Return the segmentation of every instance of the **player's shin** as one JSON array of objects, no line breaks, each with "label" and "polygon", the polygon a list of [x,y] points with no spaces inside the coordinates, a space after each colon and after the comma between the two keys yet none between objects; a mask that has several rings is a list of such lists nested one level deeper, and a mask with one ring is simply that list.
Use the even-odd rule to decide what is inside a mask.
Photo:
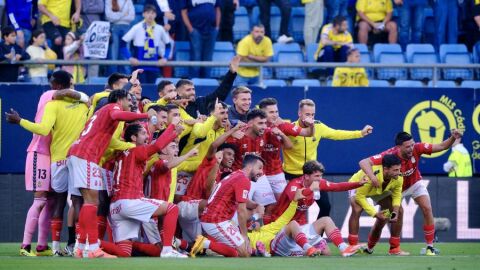
[{"label": "player's shin", "polygon": [[24,248],[28,246],[30,246],[33,235],[34,234],[38,224],[40,214],[46,204],[46,198],[34,198],[34,200],[27,214],[24,231],[24,235],[22,244],[22,248]]},{"label": "player's shin", "polygon": [[[177,222],[178,216],[179,211],[177,206],[169,203],[167,207],[167,209],[163,222],[163,236],[162,241],[164,246],[163,247],[162,253],[166,253],[171,251],[172,249],[172,245],[173,239],[176,229]],[[160,227],[159,230],[161,229]]]}]

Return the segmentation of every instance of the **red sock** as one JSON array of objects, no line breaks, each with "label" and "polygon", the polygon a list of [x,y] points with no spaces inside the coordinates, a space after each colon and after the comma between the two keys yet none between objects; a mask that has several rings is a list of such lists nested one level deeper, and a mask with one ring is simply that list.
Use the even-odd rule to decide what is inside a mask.
[{"label": "red sock", "polygon": [[186,240],[182,239],[180,239],[181,242],[179,247],[184,250],[187,250],[189,246],[188,242]]},{"label": "red sock", "polygon": [[86,241],[87,237],[90,245],[98,243],[98,229],[96,221],[97,206],[92,204],[84,203],[80,211],[79,215],[80,229],[81,235],[79,241],[82,244],[81,240]]},{"label": "red sock", "polygon": [[433,245],[435,231],[435,227],[433,223],[432,225],[424,225],[423,227],[425,240],[427,245]]},{"label": "red sock", "polygon": [[145,254],[151,257],[159,257],[161,252],[161,248],[158,246],[153,244],[149,244],[137,242],[133,242],[133,249],[140,252]]},{"label": "red sock", "polygon": [[400,237],[395,237],[391,236],[389,241],[390,245],[390,249],[392,249],[396,248],[400,246]]},{"label": "red sock", "polygon": [[339,245],[343,243],[343,240],[340,232],[338,228],[335,228],[334,230],[330,232],[331,233],[326,236],[338,247]]},{"label": "red sock", "polygon": [[97,216],[98,235],[98,238],[102,240],[104,239],[105,234],[106,230],[107,220],[105,216]]},{"label": "red sock", "polygon": [[239,257],[238,252],[236,249],[221,243],[219,243],[213,240],[210,240],[211,242],[209,246],[209,250],[210,249],[213,251],[226,257]]},{"label": "red sock", "polygon": [[295,237],[295,241],[299,246],[303,248],[305,244],[309,243],[308,242],[308,240],[305,234],[301,232],[299,232]]},{"label": "red sock", "polygon": [[106,227],[107,239],[112,242],[114,241],[113,239],[113,235],[111,227],[108,221],[106,225]]},{"label": "red sock", "polygon": [[[163,231],[162,238],[163,246],[172,246],[173,236],[174,238],[177,223],[178,215],[178,207],[173,204],[169,204],[167,208],[167,212],[163,220]],[[161,231],[161,228],[158,229]]]},{"label": "red sock", "polygon": [[373,249],[373,248],[379,240],[379,238],[373,238],[371,234],[369,234],[368,237],[368,247],[369,249]]},{"label": "red sock", "polygon": [[272,222],[272,216],[270,215],[266,215],[266,213],[263,217],[264,226],[265,225],[266,225]]},{"label": "red sock", "polygon": [[358,243],[358,235],[349,234],[348,239],[349,245],[357,245]]},{"label": "red sock", "polygon": [[107,241],[102,240],[100,245],[103,250],[109,254],[115,255],[119,257],[131,257],[132,247],[132,242],[130,241],[122,241],[118,243],[115,244]]},{"label": "red sock", "polygon": [[63,221],[64,220],[57,218],[55,218],[51,220],[51,225],[52,241],[60,241],[60,237],[62,229]]}]

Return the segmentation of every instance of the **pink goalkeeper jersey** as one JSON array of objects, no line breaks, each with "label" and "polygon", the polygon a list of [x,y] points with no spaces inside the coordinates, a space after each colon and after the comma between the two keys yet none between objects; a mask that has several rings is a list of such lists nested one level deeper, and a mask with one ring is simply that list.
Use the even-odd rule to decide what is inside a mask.
[{"label": "pink goalkeeper jersey", "polygon": [[[34,151],[46,155],[50,155],[50,149],[49,149],[51,141],[51,134],[44,136],[34,134],[30,144],[27,149],[27,152],[32,152]],[[41,122],[46,104],[53,99],[53,95],[56,90],[49,90],[41,95],[37,108],[36,116],[35,117],[35,122],[37,123]]]}]

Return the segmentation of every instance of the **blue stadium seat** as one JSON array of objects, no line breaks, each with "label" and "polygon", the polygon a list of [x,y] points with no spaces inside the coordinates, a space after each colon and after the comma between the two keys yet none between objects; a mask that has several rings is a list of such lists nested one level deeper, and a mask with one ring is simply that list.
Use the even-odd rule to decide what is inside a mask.
[{"label": "blue stadium seat", "polygon": [[257,25],[260,21],[259,13],[260,14],[259,8],[258,6],[254,6],[251,13],[250,18],[250,25]]},{"label": "blue stadium seat", "polygon": [[391,86],[388,81],[384,80],[369,80],[369,86],[372,87],[389,87]]},{"label": "blue stadium seat", "polygon": [[[306,45],[306,58],[308,63],[314,63],[318,62],[314,59],[314,54],[316,51],[318,47],[318,43],[311,43]],[[318,68],[310,68],[309,67],[308,72],[314,72],[314,70],[318,70]]]},{"label": "blue stadium seat", "polygon": [[[441,88],[456,88],[457,86],[455,82],[453,81],[440,80],[436,82],[436,87]],[[433,82],[431,81],[428,82],[428,87],[433,87]]]},{"label": "blue stadium seat", "polygon": [[240,6],[235,12],[235,22],[233,26],[233,30],[234,40],[236,42],[240,40],[244,37],[250,33],[250,20],[246,8],[242,6]]},{"label": "blue stadium seat", "polygon": [[[214,62],[228,62],[235,56],[235,52],[232,43],[228,42],[223,42],[217,41],[215,44],[212,60]],[[228,67],[214,67],[210,68],[210,77],[215,78],[219,78],[225,75],[228,70]]]},{"label": "blue stadium seat", "polygon": [[474,89],[480,88],[480,81],[477,80],[475,81],[470,80],[470,81],[465,80],[467,81],[462,81],[461,87],[470,88],[476,88]]},{"label": "blue stadium seat", "polygon": [[[431,44],[408,44],[406,48],[406,57],[408,63],[427,64],[431,64],[438,63],[438,58],[434,48]],[[421,80],[426,79],[431,80],[433,77],[433,70],[430,68],[412,68],[410,71],[410,75],[411,79],[416,80]]]},{"label": "blue stadium seat", "polygon": [[[360,53],[360,62],[363,63],[371,63],[371,55],[368,49],[367,45],[358,43],[354,44],[354,47],[358,49]],[[374,72],[372,68],[366,68],[366,71],[369,78],[373,78],[374,76]]]},{"label": "blue stadium seat", "polygon": [[239,1],[241,6],[248,7],[252,7],[257,5],[257,1],[255,0],[241,0]]},{"label": "blue stadium seat", "polygon": [[175,84],[182,78],[157,78],[155,82],[155,85],[158,85],[161,81],[166,80],[170,81],[174,84]]},{"label": "blue stadium seat", "polygon": [[281,17],[280,9],[276,5],[272,5],[271,8],[271,20],[270,18],[271,35],[272,41],[277,40],[279,36],[280,27]]},{"label": "blue stadium seat", "polygon": [[302,43],[304,42],[303,30],[304,26],[305,15],[305,11],[304,7],[293,7],[292,9],[291,18],[290,23],[291,21],[292,35],[293,39],[294,38],[295,42]]},{"label": "blue stadium seat", "polygon": [[106,85],[108,81],[108,77],[89,77],[88,80],[87,80],[89,84],[97,84]]},{"label": "blue stadium seat", "polygon": [[[374,44],[374,61],[378,63],[389,63],[393,64],[400,63],[405,63],[404,55],[403,54],[400,45],[396,44]],[[407,70],[404,68],[380,68],[376,70],[377,78],[381,80],[388,80],[393,79],[398,80],[407,78]]]},{"label": "blue stadium seat", "polygon": [[425,86],[421,83],[423,82],[412,80],[397,80],[395,83],[395,87],[422,87]]},{"label": "blue stadium seat", "polygon": [[142,4],[134,4],[134,9],[136,14],[141,14],[143,13],[144,5]]},{"label": "blue stadium seat", "polygon": [[219,86],[219,82],[215,79],[205,78],[193,78],[192,81],[193,82],[195,86]]},{"label": "blue stadium seat", "polygon": [[[273,47],[275,55],[274,56],[274,61],[281,63],[304,63],[304,56],[302,51],[298,43],[292,43],[286,44],[274,43]],[[276,74],[276,78],[278,79],[305,78],[305,72],[303,68],[276,68],[275,72]]]},{"label": "blue stadium seat", "polygon": [[268,87],[283,87],[287,86],[286,82],[284,80],[276,79],[265,79],[267,80],[263,80],[263,86]]},{"label": "blue stadium seat", "polygon": [[302,1],[300,0],[290,0],[290,3],[292,7],[298,7],[302,6]]},{"label": "blue stadium seat", "polygon": [[320,87],[321,85],[319,80],[313,79],[296,79],[292,81],[292,86],[302,87],[306,86],[313,87]]},{"label": "blue stadium seat", "polygon": [[[441,63],[458,64],[469,64],[473,62],[467,48],[464,44],[441,44],[439,50]],[[467,80],[473,80],[473,72],[468,69],[443,69],[442,71],[444,80],[454,80],[458,79]]]},{"label": "blue stadium seat", "polygon": [[[175,53],[174,57],[176,61],[190,61],[190,43],[185,41],[177,41],[179,42],[175,42]],[[187,67],[175,67],[174,70],[174,76],[176,77],[183,78],[187,78],[190,76],[189,73],[189,68]]]}]

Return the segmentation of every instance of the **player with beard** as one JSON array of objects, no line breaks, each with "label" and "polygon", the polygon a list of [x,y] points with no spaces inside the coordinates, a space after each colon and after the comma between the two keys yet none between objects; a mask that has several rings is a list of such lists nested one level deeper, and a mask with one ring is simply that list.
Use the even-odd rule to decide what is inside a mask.
[{"label": "player with beard", "polygon": [[[248,154],[243,158],[242,169],[235,171],[217,184],[211,194],[206,207],[200,218],[203,229],[210,238],[210,241],[201,235],[198,236],[191,251],[191,256],[194,256],[204,249],[209,248],[218,253],[227,257],[250,257],[248,238],[247,235],[247,225],[248,213],[246,205],[251,184],[250,181],[256,182],[263,174],[263,170],[264,162],[262,158],[253,154]],[[236,211],[238,214],[238,226],[231,221]]]}]

